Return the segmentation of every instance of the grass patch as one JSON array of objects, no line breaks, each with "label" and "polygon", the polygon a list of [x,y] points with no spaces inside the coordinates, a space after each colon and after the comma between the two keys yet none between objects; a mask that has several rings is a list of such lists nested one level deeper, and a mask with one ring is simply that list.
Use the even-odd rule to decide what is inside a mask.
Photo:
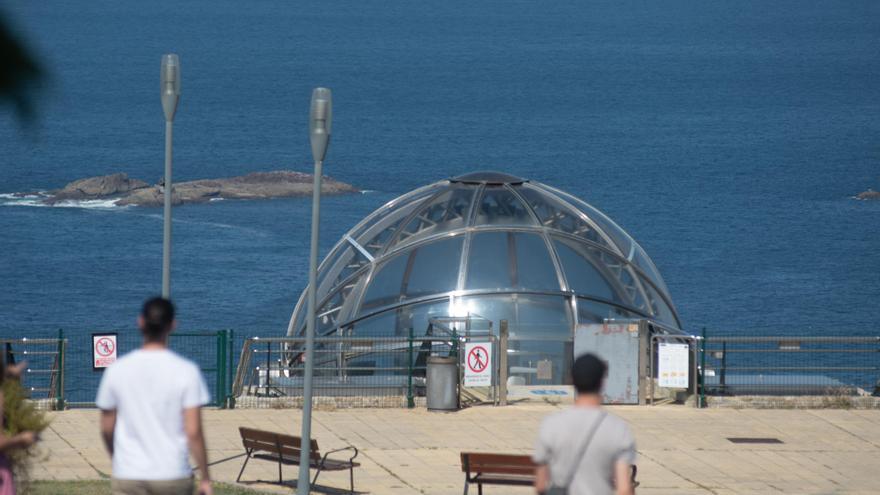
[{"label": "grass patch", "polygon": [[[110,480],[102,480],[100,481],[32,481],[24,495],[111,495]],[[267,493],[222,483],[214,483],[214,493],[217,495],[261,495]]]}]

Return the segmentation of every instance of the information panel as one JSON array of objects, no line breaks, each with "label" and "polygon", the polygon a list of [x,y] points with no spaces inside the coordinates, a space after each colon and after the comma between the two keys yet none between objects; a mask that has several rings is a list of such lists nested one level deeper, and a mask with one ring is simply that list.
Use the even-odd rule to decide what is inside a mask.
[{"label": "information panel", "polygon": [[658,370],[659,386],[669,388],[687,388],[689,383],[689,344],[663,343],[659,343],[658,348]]},{"label": "information panel", "polygon": [[117,334],[111,333],[109,334],[92,334],[93,344],[92,348],[93,352],[93,369],[97,370],[105,368],[114,363],[117,359]]},{"label": "information panel", "polygon": [[464,382],[464,387],[484,387],[492,385],[492,343],[486,342],[480,343],[465,343],[465,359]]}]

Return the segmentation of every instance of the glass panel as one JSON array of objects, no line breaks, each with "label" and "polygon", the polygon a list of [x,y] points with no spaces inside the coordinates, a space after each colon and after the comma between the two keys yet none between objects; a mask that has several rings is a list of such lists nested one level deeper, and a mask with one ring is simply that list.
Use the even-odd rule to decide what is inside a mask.
[{"label": "glass panel", "polygon": [[413,298],[456,290],[457,286],[461,253],[464,236],[460,235],[452,238],[447,238],[418,247],[412,250],[410,263],[411,269],[404,288],[404,293],[407,298]]},{"label": "glass panel", "polygon": [[362,314],[367,310],[376,308],[399,302],[402,298],[402,283],[407,264],[408,256],[405,254],[396,256],[374,268],[375,272],[373,278],[370,282],[361,304],[360,314]]},{"label": "glass panel", "polygon": [[355,323],[351,335],[355,337],[369,336],[373,337],[382,336],[388,337],[399,336],[407,336],[411,327],[414,336],[419,337],[426,335],[430,318],[449,316],[449,303],[447,297],[442,300],[405,306],[387,311]]},{"label": "glass panel", "polygon": [[631,246],[631,239],[627,233],[605,215],[597,209],[576,197],[563,191],[542,184],[540,188],[545,189],[562,198],[586,214],[607,235],[613,240],[624,257],[629,257]]},{"label": "glass panel", "polygon": [[650,305],[656,318],[661,321],[677,328],[678,324],[676,319],[674,313],[654,288],[646,282],[642,282],[650,301]]},{"label": "glass panel", "polygon": [[[598,270],[604,279],[613,285],[613,281],[617,280],[617,286],[615,292],[617,296],[611,299],[647,312],[647,305],[627,263],[603,249],[586,243],[579,243],[571,239],[559,237],[554,237],[554,241],[563,243],[570,248],[576,251],[578,255],[590,261],[594,268]],[[565,267],[566,275],[568,275],[568,267]]]},{"label": "glass panel", "polygon": [[[512,386],[561,385],[571,383],[570,374],[573,352],[572,342],[568,341],[524,340],[511,340],[509,344],[508,359],[508,383]],[[545,375],[539,377],[538,371],[540,367],[545,374],[549,370],[549,378]]]},{"label": "glass panel", "polygon": [[603,323],[605,319],[628,319],[640,317],[634,313],[628,311],[614,306],[582,298],[578,298],[577,303],[579,324],[599,323]]},{"label": "glass panel", "polygon": [[621,302],[621,298],[612,285],[594,264],[596,260],[588,254],[569,245],[577,245],[574,241],[554,239],[554,245],[560,260],[570,289],[579,294],[590,295],[614,301]]},{"label": "glass panel", "polygon": [[586,203],[581,204],[588,211],[585,211],[588,215],[602,230],[608,234],[617,245],[624,257],[629,257],[632,245],[632,241],[628,234],[619,227],[606,216]]},{"label": "glass panel", "polygon": [[319,299],[336,289],[339,284],[358,270],[369,263],[366,257],[359,251],[349,244],[347,244],[338,250],[332,265],[330,265],[319,274],[318,283],[319,290],[318,295]]},{"label": "glass panel", "polygon": [[400,325],[405,328],[412,328],[415,336],[425,336],[428,328],[430,318],[440,318],[450,316],[449,311],[449,299],[445,298],[439,301],[405,306],[401,311],[399,315]]},{"label": "glass panel", "polygon": [[572,338],[572,325],[567,298],[563,296],[550,296],[519,294],[468,296],[457,298],[454,303],[459,316],[470,315],[479,316],[497,323],[507,318],[511,338],[535,340],[547,339],[554,340],[566,340]]},{"label": "glass panel", "polygon": [[486,232],[473,235],[469,253],[467,277],[465,288],[470,289],[497,289],[508,288],[512,286],[511,275],[510,250],[508,246],[508,232]]},{"label": "glass panel", "polygon": [[459,186],[453,186],[450,190],[436,197],[423,205],[415,217],[410,220],[398,236],[389,247],[411,242],[430,235],[465,228],[468,215],[475,191],[475,187]]},{"label": "glass panel", "polygon": [[620,264],[618,273],[620,282],[624,287],[628,295],[631,299],[634,307],[649,313],[648,305],[639,289],[634,277],[626,265]]},{"label": "glass panel", "polygon": [[652,261],[639,244],[635,244],[635,251],[633,260],[638,267],[642,269],[653,283],[658,286],[662,291],[668,295],[668,289],[664,281],[656,267]]},{"label": "glass panel", "polygon": [[513,193],[501,186],[487,186],[482,195],[476,217],[475,225],[535,225],[534,220],[524,205]]},{"label": "glass panel", "polygon": [[360,313],[407,299],[456,290],[463,239],[463,235],[454,237],[441,239],[431,243],[424,244],[395,255],[378,266],[363,300]]},{"label": "glass panel", "polygon": [[515,287],[534,290],[546,290],[557,291],[561,289],[557,272],[549,253],[543,237],[533,234],[517,233],[513,235],[516,258],[516,278],[513,285]]},{"label": "glass panel", "polygon": [[351,336],[356,337],[388,337],[397,335],[396,312],[392,310],[371,317],[355,323],[352,327]]},{"label": "glass panel", "polygon": [[525,184],[516,191],[522,195],[528,204],[535,212],[542,224],[546,227],[558,230],[604,245],[608,245],[607,241],[603,238],[585,221],[567,205],[559,201],[554,197],[527,184]]},{"label": "glass panel", "polygon": [[559,291],[560,287],[557,274],[543,238],[535,234],[506,232],[482,232],[473,235],[469,255],[466,289],[509,289],[514,288]]},{"label": "glass panel", "polygon": [[291,336],[298,336],[304,333],[305,323],[305,319],[307,312],[307,307],[306,295],[304,292],[295,310],[296,312],[292,328],[293,332],[288,334]]},{"label": "glass panel", "polygon": [[[334,292],[320,306],[317,313],[317,335],[335,335],[336,329],[341,325],[345,324],[350,318],[350,305],[354,302],[351,297],[354,290],[365,278],[368,272],[364,271],[356,277],[349,280],[343,285],[336,288]],[[303,313],[307,312],[304,306]]]},{"label": "glass panel", "polygon": [[436,185],[411,194],[413,196],[399,198],[382,207],[376,217],[350,235],[369,252],[374,256],[383,250],[386,244],[398,231],[403,221],[429,197],[437,193],[445,185]]}]

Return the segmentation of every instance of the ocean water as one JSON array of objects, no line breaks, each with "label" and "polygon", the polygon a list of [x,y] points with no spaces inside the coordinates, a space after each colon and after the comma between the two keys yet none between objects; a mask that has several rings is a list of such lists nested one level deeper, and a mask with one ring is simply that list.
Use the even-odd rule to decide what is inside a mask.
[{"label": "ocean water", "polygon": [[[306,121],[311,88],[322,84],[334,90],[334,133],[325,173],[367,190],[364,194],[324,198],[321,243],[324,253],[359,219],[396,196],[424,184],[472,170],[497,169],[563,188],[605,211],[643,245],[664,276],[686,328],[718,334],[876,335],[880,282],[880,202],[855,201],[851,196],[880,183],[880,5],[875,1],[604,2],[493,0],[480,2],[344,1],[154,1],[31,2],[12,0],[2,7],[50,73],[38,100],[38,121],[23,126],[7,106],[0,115],[0,193],[53,189],[78,178],[122,171],[151,182],[163,175],[163,119],[158,93],[159,60],[166,51],[180,54],[184,87],[175,127],[175,180],[228,176],[260,170],[311,168]],[[63,328],[70,334],[132,326],[141,300],[161,289],[162,209],[113,207],[104,202],[40,207],[33,202],[0,195],[0,332],[4,336],[42,336]],[[175,208],[172,293],[178,305],[182,329],[233,328],[246,335],[281,335],[307,278],[310,204],[309,198],[262,201],[224,201]]]}]

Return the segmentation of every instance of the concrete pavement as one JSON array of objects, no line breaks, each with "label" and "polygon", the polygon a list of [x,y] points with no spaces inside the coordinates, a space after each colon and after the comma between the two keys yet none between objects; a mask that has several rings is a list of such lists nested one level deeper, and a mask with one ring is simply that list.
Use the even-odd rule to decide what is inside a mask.
[{"label": "concrete pavement", "polygon": [[[695,409],[679,406],[634,407],[616,406],[608,409],[630,422],[638,441],[640,494],[880,494],[880,410],[773,410]],[[357,490],[374,494],[461,494],[463,478],[459,458],[460,451],[529,453],[541,418],[564,405],[522,404],[503,408],[487,406],[471,408],[454,413],[438,413],[417,409],[355,409],[315,412],[313,433],[323,451],[351,444],[359,447],[362,466],[354,472]],[[43,436],[42,448],[46,456],[33,470],[34,479],[97,479],[112,472],[98,435],[97,410],[75,410],[52,414],[53,423]],[[242,448],[237,428],[242,425],[299,435],[299,410],[205,410],[206,433],[213,478],[233,482],[242,464]],[[253,459],[242,480],[277,479],[277,464]],[[347,473],[322,473],[319,485],[346,488]],[[763,437],[780,439],[779,444],[735,444],[728,437]],[[532,490],[487,486],[486,494],[529,494]],[[254,488],[289,493],[291,489],[258,483],[247,483]],[[284,479],[296,480],[296,467],[284,466]]]}]

